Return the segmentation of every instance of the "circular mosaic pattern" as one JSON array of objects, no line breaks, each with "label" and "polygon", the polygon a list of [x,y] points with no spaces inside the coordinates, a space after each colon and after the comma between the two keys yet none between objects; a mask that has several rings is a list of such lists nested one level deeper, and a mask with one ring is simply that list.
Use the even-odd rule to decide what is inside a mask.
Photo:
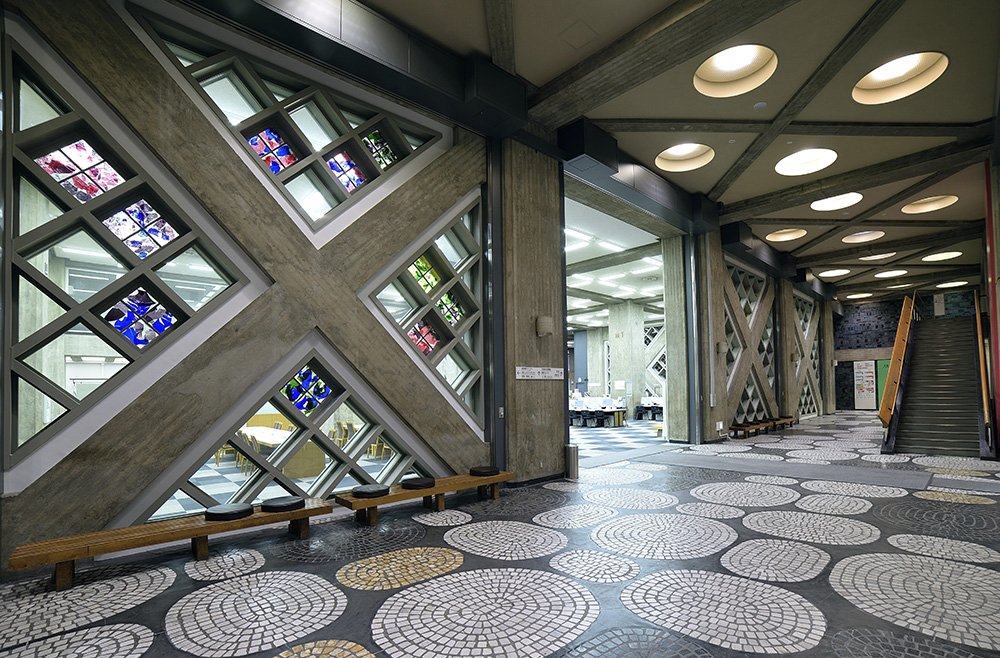
[{"label": "circular mosaic pattern", "polygon": [[932,491],[919,491],[912,494],[916,497],[927,500],[952,503],[974,504],[981,505],[991,505],[996,504],[996,501],[987,497],[964,493],[956,493]]},{"label": "circular mosaic pattern", "polygon": [[745,459],[751,459],[771,461],[782,461],[784,458],[778,455],[771,454],[751,453],[725,453],[719,456],[723,457]]},{"label": "circular mosaic pattern", "polygon": [[696,516],[719,519],[729,519],[738,518],[744,515],[744,511],[738,508],[730,506],[711,503],[699,502],[683,503],[675,508],[682,513]]},{"label": "circular mosaic pattern", "polygon": [[815,494],[805,496],[795,503],[796,507],[804,510],[823,514],[846,515],[862,514],[870,510],[873,505],[870,501],[860,498],[835,494]]},{"label": "circular mosaic pattern", "polygon": [[751,450],[751,446],[747,445],[736,445],[724,443],[718,444],[705,444],[692,446],[690,450],[697,452],[711,454],[716,454],[734,452],[743,452]]},{"label": "circular mosaic pattern", "polygon": [[871,543],[879,539],[881,533],[877,527],[861,521],[823,514],[792,511],[767,511],[749,514],[741,520],[747,528],[761,533],[793,540],[834,545],[859,545]]},{"label": "circular mosaic pattern", "polygon": [[889,536],[887,540],[892,546],[912,553],[964,562],[987,563],[1000,561],[1000,553],[988,547],[973,543],[933,536],[906,534]]},{"label": "circular mosaic pattern", "polygon": [[409,588],[390,597],[375,614],[371,626],[373,640],[391,656],[398,658],[414,656],[443,657],[476,655],[484,657],[521,656],[543,656],[558,650],[584,633],[598,617],[599,605],[593,595],[581,585],[562,575],[530,569],[483,569],[449,574]]},{"label": "circular mosaic pattern", "polygon": [[564,481],[562,482],[552,482],[541,485],[543,488],[555,491],[568,493],[588,491],[593,488],[593,485],[583,484],[578,482]]},{"label": "circular mosaic pattern", "polygon": [[353,562],[339,569],[334,577],[345,586],[360,590],[389,590],[421,582],[454,570],[461,566],[464,558],[461,552],[452,549],[433,547],[419,547],[398,550]]},{"label": "circular mosaic pattern", "polygon": [[865,449],[874,447],[878,447],[871,441],[849,440],[838,439],[830,441],[819,441],[814,444],[819,448],[848,449]]},{"label": "circular mosaic pattern", "polygon": [[558,551],[565,547],[568,540],[566,536],[554,530],[516,521],[485,521],[460,526],[447,531],[443,538],[445,542],[456,548],[484,557],[500,560],[518,560],[538,558]]},{"label": "circular mosaic pattern", "polygon": [[917,636],[878,629],[865,628],[845,630],[835,634],[831,639],[831,645],[838,658],[980,658],[974,654],[961,649],[951,647]]},{"label": "circular mosaic pattern", "polygon": [[144,626],[133,624],[114,624],[67,633],[29,644],[3,654],[4,658],[51,658],[55,657],[76,658],[139,658],[148,650],[154,640],[154,633]]},{"label": "circular mosaic pattern", "polygon": [[894,498],[907,496],[908,492],[904,489],[897,487],[828,481],[808,481],[801,484],[802,488],[819,493],[836,494],[851,496],[874,498]]},{"label": "circular mosaic pattern", "polygon": [[744,480],[760,484],[783,485],[793,485],[798,483],[798,480],[791,478],[778,476],[758,475],[749,475]]},{"label": "circular mosaic pattern", "polygon": [[616,516],[618,512],[611,508],[598,505],[578,504],[553,509],[536,515],[532,520],[536,524],[552,528],[581,528],[591,526]]},{"label": "circular mosaic pattern", "polygon": [[949,641],[992,650],[1000,650],[1000,599],[995,595],[1000,588],[1000,573],[977,566],[929,557],[893,554],[861,554],[847,557],[836,564],[830,576],[830,583],[836,591],[862,610],[897,625]]},{"label": "circular mosaic pattern", "polygon": [[564,654],[563,658],[712,658],[712,654],[700,646],[682,637],[660,629],[644,628],[626,628],[609,630],[581,644]]},{"label": "circular mosaic pattern", "polygon": [[275,658],[375,658],[375,655],[361,645],[345,640],[321,640],[298,645],[275,656]]},{"label": "circular mosaic pattern", "polygon": [[167,637],[176,648],[200,656],[242,656],[266,650],[292,642],[329,624],[338,618],[347,606],[347,598],[341,591],[319,576],[301,572],[270,571],[246,575],[212,584],[183,597],[168,610],[165,621]]},{"label": "circular mosaic pattern", "polygon": [[12,583],[0,586],[0,649],[61,633],[105,619],[144,603],[167,589],[173,584],[176,574],[169,568],[145,568],[133,566],[116,566],[85,570],[76,575],[73,588],[60,592],[51,591],[50,578]]},{"label": "circular mosaic pattern", "polygon": [[981,477],[989,477],[990,473],[985,471],[962,469],[949,468],[932,467],[923,469],[928,472],[943,475],[954,475],[980,478]]},{"label": "circular mosaic pattern", "polygon": [[933,476],[935,481],[939,479],[944,479],[961,480],[975,482],[983,482],[987,480],[980,476],[973,476],[953,474],[936,474]]},{"label": "circular mosaic pattern", "polygon": [[602,468],[580,469],[580,482],[598,486],[632,484],[652,478],[652,473],[646,471],[623,468],[613,468],[602,467]]},{"label": "circular mosaic pattern", "polygon": [[690,559],[708,556],[722,550],[737,540],[737,533],[727,525],[711,519],[677,514],[637,514],[614,519],[594,529],[591,533],[591,539],[601,548],[640,559]]},{"label": "circular mosaic pattern", "polygon": [[862,454],[861,459],[865,461],[879,463],[904,463],[909,462],[911,458],[909,455],[899,454],[880,454]]},{"label": "circular mosaic pattern", "polygon": [[970,494],[990,496],[995,496],[1000,495],[996,492],[973,490],[950,488],[944,487],[931,486],[927,487],[927,491],[935,491],[953,493]]},{"label": "circular mosaic pattern", "polygon": [[583,494],[583,498],[592,503],[626,509],[640,509],[644,510],[668,508],[678,503],[678,499],[672,495],[654,491],[626,488],[613,488],[611,489],[601,489],[589,492]]},{"label": "circular mosaic pattern", "polygon": [[265,560],[261,553],[252,549],[246,550],[231,550],[218,555],[212,556],[205,560],[197,560],[189,562],[184,565],[184,570],[191,579],[202,581],[214,581],[247,574],[256,571],[264,566]]},{"label": "circular mosaic pattern", "polygon": [[996,541],[1000,533],[1000,517],[993,506],[958,504],[943,506],[934,501],[909,498],[901,501],[893,501],[884,505],[875,507],[872,514],[878,519],[915,533],[978,541]]},{"label": "circular mosaic pattern", "polygon": [[735,576],[699,570],[679,570],[655,573],[642,578],[627,586],[621,594],[621,601],[631,611],[646,621],[715,645],[745,653],[790,653],[808,650],[818,645],[826,630],[826,621],[821,611],[800,595],[772,585]]},{"label": "circular mosaic pattern", "polygon": [[971,457],[949,456],[944,456],[940,455],[930,456],[925,455],[912,458],[914,463],[926,467],[966,470],[985,471],[995,472],[1000,470],[1000,463],[982,460]]},{"label": "circular mosaic pattern", "polygon": [[653,472],[668,470],[668,466],[660,464],[646,463],[631,463],[625,467],[630,469]]},{"label": "circular mosaic pattern", "polygon": [[633,561],[620,556],[593,550],[574,550],[552,556],[549,563],[552,568],[573,577],[590,582],[607,583],[623,582],[634,578],[640,573],[640,566]]},{"label": "circular mosaic pattern", "polygon": [[278,543],[270,550],[274,556],[296,562],[307,563],[324,563],[334,561],[358,559],[400,548],[421,540],[426,534],[425,526],[408,519],[386,520],[373,527],[353,524],[328,524],[316,526],[310,539],[302,540],[290,540]]},{"label": "circular mosaic pattern", "polygon": [[827,461],[819,460],[804,459],[790,458],[785,460],[787,463],[800,464],[823,465],[828,465],[832,462]]},{"label": "circular mosaic pattern", "polygon": [[863,448],[858,450],[859,453],[864,454],[881,454],[881,448]]},{"label": "circular mosaic pattern", "polygon": [[833,461],[846,461],[860,458],[857,453],[840,450],[830,449],[821,449],[797,450],[786,453],[788,457],[799,459]]},{"label": "circular mosaic pattern", "polygon": [[712,483],[699,486],[691,490],[690,494],[694,497],[704,501],[726,505],[756,507],[768,507],[788,504],[799,498],[800,494],[794,490],[774,485],[746,482],[725,482],[721,483]]},{"label": "circular mosaic pattern", "polygon": [[469,522],[472,518],[471,514],[460,510],[446,510],[419,514],[412,517],[415,521],[428,526],[441,527],[445,527],[461,525]]},{"label": "circular mosaic pattern", "polygon": [[473,515],[501,517],[519,517],[523,515],[539,513],[565,504],[567,498],[564,494],[550,489],[538,488],[519,488],[517,489],[503,489],[499,498],[495,499],[487,499],[461,506],[461,509]]},{"label": "circular mosaic pattern", "polygon": [[805,449],[803,448],[809,445],[799,442],[783,442],[785,441],[778,443],[759,445],[761,446],[754,446],[761,449],[786,451]]},{"label": "circular mosaic pattern", "polygon": [[675,469],[675,473],[697,480],[713,482],[739,480],[743,478],[745,473],[737,471],[718,469],[694,467],[682,467]]},{"label": "circular mosaic pattern", "polygon": [[721,557],[721,565],[735,574],[759,580],[779,582],[799,582],[809,580],[818,576],[830,561],[830,555],[821,549],[797,542],[780,540],[763,539],[747,541],[739,544],[728,551]]}]

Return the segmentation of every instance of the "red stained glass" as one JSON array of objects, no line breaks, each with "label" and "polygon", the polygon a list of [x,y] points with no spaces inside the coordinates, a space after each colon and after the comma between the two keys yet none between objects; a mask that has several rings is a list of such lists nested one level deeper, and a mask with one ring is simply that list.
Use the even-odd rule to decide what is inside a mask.
[{"label": "red stained glass", "polygon": [[61,180],[69,176],[79,172],[79,168],[68,159],[61,151],[56,151],[47,155],[35,159],[35,162],[44,170],[51,175],[57,180]]},{"label": "red stained glass", "polygon": [[90,176],[102,189],[107,190],[111,189],[123,183],[124,180],[112,166],[105,162],[103,162],[86,171]]}]

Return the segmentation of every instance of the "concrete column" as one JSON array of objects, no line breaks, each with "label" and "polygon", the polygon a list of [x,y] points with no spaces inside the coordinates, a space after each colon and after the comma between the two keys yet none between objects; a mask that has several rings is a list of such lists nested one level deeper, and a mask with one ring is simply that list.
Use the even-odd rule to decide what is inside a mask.
[{"label": "concrete column", "polygon": [[609,331],[607,327],[600,327],[587,330],[587,366],[589,382],[587,391],[593,397],[602,397],[604,393],[606,380],[604,353],[604,343],[609,340]]},{"label": "concrete column", "polygon": [[688,420],[689,397],[688,392],[687,329],[685,290],[683,236],[661,240],[663,265],[664,295],[664,331],[666,335],[665,351],[668,376],[665,387],[664,414],[664,437],[671,441],[686,443],[690,441],[690,430]]},{"label": "concrete column", "polygon": [[[640,401],[644,391],[645,374],[644,333],[644,311],[641,306],[630,301],[610,306],[609,327],[611,358],[611,373],[612,387],[611,394],[613,398],[624,397],[629,418],[634,417],[634,407]],[[628,395],[628,382],[631,382],[631,395]],[[621,388],[617,387],[618,382],[624,382]]]},{"label": "concrete column", "polygon": [[820,414],[830,414],[836,412],[836,400],[835,369],[833,363],[834,356],[833,305],[828,301],[823,301],[820,313],[820,358],[821,396]]},{"label": "concrete column", "polygon": [[[699,335],[701,343],[699,350],[702,376],[701,394],[703,402],[702,425],[702,434],[708,442],[719,435],[718,424],[722,423],[724,429],[729,427],[727,390],[724,282],[728,276],[722,251],[720,234],[716,232],[697,237],[696,243],[698,266],[698,283],[699,297],[698,318],[700,329]],[[716,347],[721,345],[721,351]]]},{"label": "concrete column", "polygon": [[[778,368],[778,386],[777,397],[779,405],[779,411],[782,416],[793,416],[797,415],[800,390],[797,384],[797,369],[795,333],[798,321],[794,303],[792,282],[779,278],[776,302],[778,306],[777,322],[780,331],[778,344],[780,349],[776,356]],[[809,358],[806,354],[801,358]]]}]

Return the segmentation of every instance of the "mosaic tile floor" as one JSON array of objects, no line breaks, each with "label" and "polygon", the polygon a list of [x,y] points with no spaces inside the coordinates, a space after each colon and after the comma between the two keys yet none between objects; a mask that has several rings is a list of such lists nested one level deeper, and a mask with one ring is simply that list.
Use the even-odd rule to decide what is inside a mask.
[{"label": "mosaic tile floor", "polygon": [[[541,486],[504,490],[498,500],[477,501],[474,493],[450,496],[446,512],[428,512],[417,501],[384,508],[378,527],[359,526],[345,511],[314,524],[310,540],[295,540],[275,528],[225,541],[213,538],[211,559],[195,563],[182,549],[113,560],[78,574],[78,587],[56,594],[45,579],[0,585],[0,658],[230,656],[261,658],[431,658],[448,656],[587,658],[733,658],[750,655],[790,654],[807,658],[989,658],[1000,653],[1000,464],[906,455],[906,460],[863,460],[878,442],[870,414],[835,414],[770,436],[657,453],[582,471],[579,482],[553,481]],[[792,452],[820,452],[826,459],[789,457]],[[925,488],[895,486],[919,475]],[[773,455],[780,459],[739,459],[748,454]]]}]

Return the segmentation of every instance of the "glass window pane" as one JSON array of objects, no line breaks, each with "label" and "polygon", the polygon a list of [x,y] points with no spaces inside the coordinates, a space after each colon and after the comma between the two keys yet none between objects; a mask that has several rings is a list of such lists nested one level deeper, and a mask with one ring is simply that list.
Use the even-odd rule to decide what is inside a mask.
[{"label": "glass window pane", "polygon": [[314,150],[320,150],[335,139],[339,135],[315,102],[311,101],[291,112],[291,117],[306,136]]},{"label": "glass window pane", "polygon": [[407,141],[414,150],[418,149],[427,142],[429,138],[419,137],[409,133],[403,132],[404,136]]},{"label": "glass window pane", "polygon": [[349,108],[338,102],[342,114],[352,128],[356,128],[373,117],[374,113],[366,109],[358,107],[351,107]]},{"label": "glass window pane", "polygon": [[42,92],[27,81],[22,79],[19,86],[19,108],[20,112],[19,129],[23,130],[50,120],[62,114],[57,105]]},{"label": "glass window pane", "polygon": [[141,199],[103,221],[104,225],[132,251],[142,260],[179,235],[178,231],[165,219],[144,199]]},{"label": "glass window pane", "polygon": [[309,492],[316,480],[333,461],[327,453],[312,439],[303,444],[282,469],[283,473],[295,482],[301,488]]},{"label": "glass window pane", "polygon": [[80,322],[70,329],[44,345],[23,359],[25,363],[44,375],[51,381],[78,399],[81,400],[129,363],[125,358]]},{"label": "glass window pane", "polygon": [[232,125],[236,125],[263,109],[259,102],[254,98],[247,87],[233,70],[227,70],[200,82],[203,88],[225,115]]},{"label": "glass window pane", "polygon": [[18,234],[22,235],[62,215],[65,211],[25,178],[19,178],[19,204],[18,208],[19,226]]},{"label": "glass window pane", "polygon": [[21,378],[17,378],[17,430],[16,441],[18,446],[22,445],[65,412],[66,408],[49,397]]},{"label": "glass window pane", "polygon": [[199,309],[232,284],[231,280],[224,273],[196,248],[192,247],[178,255],[155,270],[163,282],[195,310]]},{"label": "glass window pane", "polygon": [[63,308],[30,282],[27,278],[18,276],[17,281],[18,321],[17,326],[17,340],[21,341],[59,317],[65,312]]},{"label": "glass window pane", "polygon": [[190,65],[199,61],[203,60],[205,56],[192,50],[174,43],[167,41],[165,42],[167,47],[184,67],[190,66]]},{"label": "glass window pane", "polygon": [[407,299],[404,294],[403,289],[397,282],[393,282],[377,295],[378,299],[398,324],[403,324],[415,307]]},{"label": "glass window pane", "polygon": [[237,450],[231,442],[227,442],[211,455],[203,466],[198,469],[188,481],[193,484],[220,503],[235,502],[245,502],[234,500],[236,494],[240,487],[260,472],[260,468]]},{"label": "glass window pane", "polygon": [[380,130],[376,129],[371,131],[362,138],[362,141],[373,157],[375,161],[382,170],[386,169],[399,159],[397,154],[393,150],[389,144],[384,138]]},{"label": "glass window pane", "polygon": [[34,159],[35,163],[51,176],[80,203],[84,203],[123,183],[126,179],[117,171],[84,139],[73,143]]},{"label": "glass window pane", "polygon": [[327,159],[327,164],[338,180],[344,187],[348,193],[351,193],[366,183],[367,178],[357,165],[354,160],[345,150],[334,154],[331,158]]},{"label": "glass window pane", "polygon": [[181,490],[177,490],[154,514],[150,516],[149,521],[155,521],[170,518],[198,514],[203,513],[205,509],[202,505],[190,497]]},{"label": "glass window pane", "polygon": [[272,94],[278,101],[282,101],[295,93],[293,90],[269,80],[265,79],[264,84]]},{"label": "glass window pane", "polygon": [[357,438],[363,435],[365,428],[370,424],[363,415],[348,402],[340,406],[326,419],[321,427],[324,433],[340,447],[346,449]]},{"label": "glass window pane", "polygon": [[450,231],[435,240],[435,244],[453,267],[457,267],[458,263],[465,259],[469,254],[455,235]]},{"label": "glass window pane", "polygon": [[358,459],[359,466],[377,481],[383,482],[389,471],[391,466],[401,454],[394,442],[387,433],[383,432],[368,442],[366,450]]},{"label": "glass window pane", "polygon": [[459,384],[466,374],[467,370],[449,353],[439,363],[437,367],[438,372],[442,374],[452,388],[454,388]]},{"label": "glass window pane", "polygon": [[320,219],[336,206],[339,202],[313,171],[307,171],[285,184],[288,190],[311,219],[315,221]]},{"label": "glass window pane", "polygon": [[297,162],[298,158],[281,136],[275,129],[269,127],[247,138],[248,143],[271,173],[277,174],[285,168]]},{"label": "glass window pane", "polygon": [[[102,289],[119,275],[110,278],[113,268],[122,266],[104,247],[83,230],[77,231],[57,241],[41,252],[27,259],[30,264],[77,301],[83,301]],[[74,270],[84,272],[90,270],[97,272],[88,278],[70,276]]]}]

